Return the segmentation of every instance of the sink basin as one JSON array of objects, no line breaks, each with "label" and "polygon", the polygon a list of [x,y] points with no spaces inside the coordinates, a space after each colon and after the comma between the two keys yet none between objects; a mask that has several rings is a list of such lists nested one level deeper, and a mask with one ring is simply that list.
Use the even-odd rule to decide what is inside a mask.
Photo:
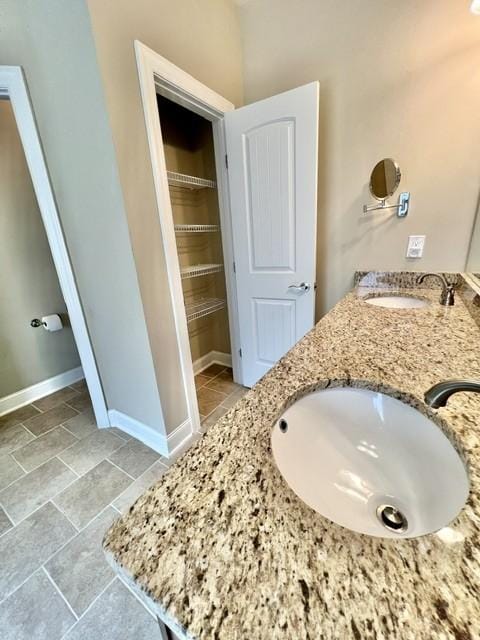
[{"label": "sink basin", "polygon": [[274,425],[271,437],[273,455],[279,470],[290,487],[306,504],[325,517],[346,528],[372,536],[411,538],[437,531],[454,519],[465,504],[469,490],[468,477],[462,461],[448,439],[434,423],[409,405],[379,392],[348,387],[341,387],[317,391],[302,398],[289,408]]},{"label": "sink basin", "polygon": [[371,305],[389,308],[402,309],[407,309],[422,308],[429,305],[429,301],[421,298],[397,295],[385,295],[383,296],[375,296],[363,299],[366,303]]}]

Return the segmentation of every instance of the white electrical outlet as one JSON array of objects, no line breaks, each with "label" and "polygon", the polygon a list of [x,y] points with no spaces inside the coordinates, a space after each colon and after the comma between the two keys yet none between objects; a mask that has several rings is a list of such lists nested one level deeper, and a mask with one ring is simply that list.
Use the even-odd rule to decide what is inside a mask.
[{"label": "white electrical outlet", "polygon": [[408,243],[406,257],[409,258],[421,258],[423,254],[424,247],[426,236],[424,235],[411,235],[408,239]]}]

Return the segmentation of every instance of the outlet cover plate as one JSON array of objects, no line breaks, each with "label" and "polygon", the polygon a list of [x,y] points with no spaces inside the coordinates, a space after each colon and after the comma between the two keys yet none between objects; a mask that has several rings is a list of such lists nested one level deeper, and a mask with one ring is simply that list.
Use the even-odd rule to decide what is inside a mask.
[{"label": "outlet cover plate", "polygon": [[406,257],[409,258],[421,258],[423,254],[426,236],[424,235],[411,235],[408,239],[408,243]]}]

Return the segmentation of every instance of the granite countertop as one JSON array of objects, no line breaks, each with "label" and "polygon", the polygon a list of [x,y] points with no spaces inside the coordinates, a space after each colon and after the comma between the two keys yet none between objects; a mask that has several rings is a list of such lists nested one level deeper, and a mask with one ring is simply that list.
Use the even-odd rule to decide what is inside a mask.
[{"label": "granite countertop", "polygon": [[[460,393],[452,397],[446,407],[434,413],[423,404],[423,394],[434,382],[453,377],[480,378],[480,332],[459,295],[455,307],[440,307],[438,288],[415,291],[433,302],[426,309],[392,310],[368,305],[360,297],[382,291],[362,287],[352,291],[194,446],[108,530],[104,543],[107,556],[117,570],[181,638],[231,640],[292,640],[390,638],[396,640],[434,638],[466,640],[480,637],[480,395]],[[287,406],[311,390],[337,384],[369,387],[397,396],[436,420],[466,462],[471,485],[468,502],[458,517],[440,532],[415,539],[383,539],[357,534],[332,523],[305,505],[290,489],[275,466],[270,447],[271,426]],[[397,287],[399,292],[413,293]]]}]

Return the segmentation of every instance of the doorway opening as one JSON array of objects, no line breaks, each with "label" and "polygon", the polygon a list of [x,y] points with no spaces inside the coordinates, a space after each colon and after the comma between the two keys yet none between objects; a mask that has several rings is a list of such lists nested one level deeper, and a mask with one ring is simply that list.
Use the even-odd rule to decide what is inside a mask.
[{"label": "doorway opening", "polygon": [[10,99],[0,99],[0,199],[1,203],[0,232],[2,239],[2,251],[0,257],[0,348],[1,355],[0,376],[0,423],[3,427],[23,423],[11,435],[18,445],[82,414],[82,421],[95,424],[90,398],[68,314],[58,280]]},{"label": "doorway opening", "polygon": [[[16,241],[26,247],[37,239],[43,244],[43,252],[38,253],[38,244],[32,255],[22,256],[25,262],[36,254],[36,262],[22,280],[13,272],[7,287],[25,287],[25,296],[17,292],[17,298],[28,313],[29,331],[37,333],[28,335],[32,344],[36,343],[50,367],[46,380],[35,368],[32,356],[31,371],[26,364],[23,368],[26,384],[17,390],[18,382],[13,380],[14,366],[10,361],[9,386],[0,402],[0,415],[8,415],[34,401],[77,383],[79,388],[73,390],[81,394],[81,409],[87,408],[91,403],[96,426],[105,427],[109,425],[106,403],[63,233],[22,69],[14,66],[0,66],[0,99],[11,139],[16,149],[16,156],[23,165],[23,171],[18,172],[23,182],[22,194],[37,215],[28,221],[24,207],[16,220],[10,220],[9,227],[10,232],[23,222],[26,226],[16,237]],[[8,320],[14,333],[26,319],[17,322],[12,309]],[[37,277],[37,286],[44,290],[35,292],[31,282]],[[42,344],[41,338],[44,331],[48,334],[48,343]],[[33,301],[38,301],[38,310],[27,306]],[[20,343],[13,337],[9,344]],[[18,263],[19,270],[23,269],[24,263]],[[11,194],[20,195],[12,188]],[[45,280],[38,277],[47,273]]]},{"label": "doorway opening", "polygon": [[225,277],[225,260],[222,242],[222,229],[212,122],[200,115],[157,93],[157,105],[161,128],[178,262],[187,327],[191,363],[195,377],[195,386],[200,422],[202,430],[212,424],[226,411],[229,406],[246,392],[246,388],[234,381],[229,319],[227,289]]}]

